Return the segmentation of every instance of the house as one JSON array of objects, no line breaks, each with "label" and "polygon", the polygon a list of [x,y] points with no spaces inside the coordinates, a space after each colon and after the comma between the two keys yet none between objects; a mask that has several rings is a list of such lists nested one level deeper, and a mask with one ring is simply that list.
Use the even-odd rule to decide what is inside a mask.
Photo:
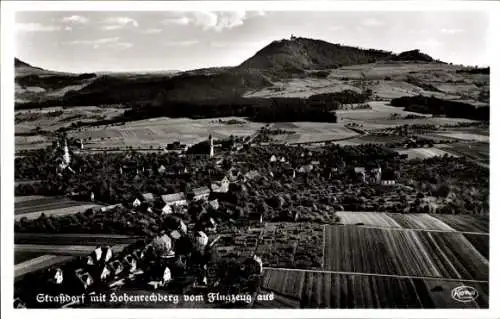
[{"label": "house", "polygon": [[247,180],[252,180],[257,178],[261,176],[260,175],[259,172],[255,170],[252,170],[244,174],[244,178]]},{"label": "house", "polygon": [[203,200],[208,200],[210,194],[210,190],[208,187],[204,186],[203,187],[195,188],[192,191],[193,195],[193,199],[194,201]]},{"label": "house", "polygon": [[122,263],[127,269],[129,273],[133,274],[137,272],[138,271],[137,266],[137,258],[132,255],[133,254],[128,254],[123,258],[123,262]]},{"label": "house", "polygon": [[381,172],[381,177],[380,184],[386,186],[391,186],[396,184],[396,180],[397,180],[399,176],[399,172],[392,170],[383,170],[385,171]]},{"label": "house", "polygon": [[161,165],[158,169],[158,173],[160,174],[164,174],[166,170],[166,167],[163,165]]},{"label": "house", "polygon": [[123,208],[123,205],[121,204],[113,204],[115,205],[110,205],[100,208],[101,212],[104,212],[112,210],[118,208]]},{"label": "house", "polygon": [[320,165],[320,161],[316,160],[315,161],[311,161],[311,163],[310,164],[315,166],[319,166]]},{"label": "house", "polygon": [[179,218],[177,230],[181,233],[186,234],[187,234],[187,227],[185,223],[181,220]]},{"label": "house", "polygon": [[374,168],[370,169],[368,174],[369,176],[369,182],[375,184],[380,184],[382,175],[382,169],[379,167]]},{"label": "house", "polygon": [[146,194],[142,194],[143,201],[149,203],[153,203],[155,199],[153,194],[151,193],[144,193]]},{"label": "house", "polygon": [[107,263],[112,257],[112,252],[111,247],[107,246],[102,246],[98,245],[94,251],[92,251],[90,255],[88,255],[87,261],[87,265],[91,266],[95,266],[103,263]]},{"label": "house", "polygon": [[304,165],[300,167],[297,171],[300,173],[310,173],[314,168],[314,166],[310,164],[306,165]]},{"label": "house", "polygon": [[215,210],[218,210],[220,205],[219,204],[218,200],[216,199],[208,202],[209,207],[210,207]]},{"label": "house", "polygon": [[137,197],[132,204],[134,208],[135,207],[139,207],[141,204],[141,202]]},{"label": "house", "polygon": [[207,229],[209,231],[215,232],[217,228],[217,224],[213,218],[211,216],[208,222]]},{"label": "house", "polygon": [[172,279],[171,272],[169,267],[165,267],[160,277],[158,273],[153,273],[153,280],[149,281],[148,284],[149,285],[155,289],[166,286]]},{"label": "house", "polygon": [[94,281],[92,277],[89,273],[90,272],[85,272],[84,270],[80,268],[81,269],[76,269],[75,272],[76,277],[77,277],[82,285],[83,289],[86,290],[94,283]]},{"label": "house", "polygon": [[108,266],[111,271],[112,275],[116,277],[117,276],[121,274],[125,269],[124,265],[118,260],[115,260],[109,263],[108,262]]},{"label": "house", "polygon": [[166,215],[174,213],[173,212],[173,210],[171,206],[167,204],[165,204],[165,205],[162,209],[162,214]]},{"label": "house", "polygon": [[213,192],[220,193],[224,193],[228,192],[230,183],[229,179],[225,176],[222,180],[211,184],[211,188]]},{"label": "house", "polygon": [[246,269],[249,272],[253,274],[261,274],[263,271],[263,265],[262,260],[259,256],[254,255],[250,258],[246,258],[248,259],[244,260],[241,266],[242,269]]},{"label": "house", "polygon": [[181,235],[179,231],[178,230],[174,230],[172,231],[171,231],[169,235],[173,240],[177,240],[181,238]]},{"label": "house", "polygon": [[364,167],[355,167],[354,170],[355,173],[358,174],[362,173],[364,174],[366,170],[365,169]]},{"label": "house", "polygon": [[396,184],[395,180],[381,180],[381,185],[388,186],[392,186]]},{"label": "house", "polygon": [[230,183],[231,182],[235,182],[240,179],[242,174],[241,173],[238,169],[234,168],[231,168],[227,171],[226,176]]},{"label": "house", "polygon": [[286,161],[285,157],[281,157],[280,162],[285,163]]},{"label": "house", "polygon": [[276,162],[277,160],[277,159],[275,155],[273,155],[271,156],[269,161],[272,162]]},{"label": "house", "polygon": [[161,197],[164,203],[170,206],[183,206],[187,205],[187,202],[185,194],[180,192],[181,193],[178,193],[163,195]]},{"label": "house", "polygon": [[365,183],[366,181],[366,171],[364,167],[355,167],[354,169],[354,173],[360,178],[361,182]]}]

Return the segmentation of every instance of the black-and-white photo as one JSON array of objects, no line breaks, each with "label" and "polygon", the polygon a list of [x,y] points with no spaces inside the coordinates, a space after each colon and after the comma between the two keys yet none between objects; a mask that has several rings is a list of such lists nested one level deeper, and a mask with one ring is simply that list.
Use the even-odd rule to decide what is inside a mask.
[{"label": "black-and-white photo", "polygon": [[283,6],[281,10],[203,10],[201,1],[199,10],[118,11],[114,10],[19,11],[15,12],[14,101],[15,140],[14,203],[13,224],[14,284],[12,300],[14,308],[156,308],[311,309],[490,308],[490,210],[489,197],[490,73],[489,46],[490,14],[486,11],[429,10],[373,11],[314,10],[314,2],[298,11]]}]

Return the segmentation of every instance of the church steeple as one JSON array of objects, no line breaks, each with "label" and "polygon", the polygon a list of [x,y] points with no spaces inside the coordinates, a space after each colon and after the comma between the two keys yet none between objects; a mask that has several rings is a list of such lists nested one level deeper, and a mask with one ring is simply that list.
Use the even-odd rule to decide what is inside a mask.
[{"label": "church steeple", "polygon": [[209,145],[210,147],[209,156],[211,159],[214,155],[214,150],[213,139],[211,134],[209,134]]},{"label": "church steeple", "polygon": [[71,158],[70,154],[69,153],[69,149],[67,144],[67,140],[65,140],[64,152],[63,159],[65,164],[68,165],[70,164]]}]

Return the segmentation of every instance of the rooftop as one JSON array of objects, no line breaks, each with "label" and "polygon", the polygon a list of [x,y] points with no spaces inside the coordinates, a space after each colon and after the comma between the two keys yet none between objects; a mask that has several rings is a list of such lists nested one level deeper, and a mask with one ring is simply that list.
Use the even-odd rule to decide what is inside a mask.
[{"label": "rooftop", "polygon": [[179,193],[178,193],[163,195],[161,196],[162,200],[166,203],[169,203],[179,201],[186,200],[185,194],[181,192]]},{"label": "rooftop", "polygon": [[210,189],[206,186],[202,186],[204,187],[194,188],[192,191],[195,196],[200,195],[207,194],[205,193],[210,193]]}]

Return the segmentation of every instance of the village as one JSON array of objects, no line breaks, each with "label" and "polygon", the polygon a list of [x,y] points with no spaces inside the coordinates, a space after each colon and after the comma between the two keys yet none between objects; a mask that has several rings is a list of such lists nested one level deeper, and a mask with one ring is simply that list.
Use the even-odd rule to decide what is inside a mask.
[{"label": "village", "polygon": [[[85,259],[79,264],[62,267],[51,267],[43,277],[51,287],[50,291],[79,293],[137,285],[137,277],[151,289],[172,286],[172,280],[179,276],[185,276],[187,268],[194,278],[189,286],[207,289],[209,273],[208,268],[211,252],[221,237],[217,231],[217,224],[212,213],[220,210],[219,199],[227,197],[230,187],[235,188],[262,176],[258,169],[251,169],[243,173],[242,161],[238,161],[238,152],[247,147],[257,146],[250,145],[251,139],[238,143],[234,140],[226,154],[216,155],[213,137],[209,136],[206,158],[215,164],[215,170],[219,170],[220,179],[211,181],[207,186],[193,187],[190,191],[165,194],[144,193],[129,202],[107,205],[100,208],[100,213],[108,214],[112,211],[129,210],[153,214],[153,210],[160,211],[164,219],[164,227],[156,234],[148,234],[152,239],[129,253],[120,252],[117,257],[109,245],[100,245]],[[71,151],[65,138],[63,148],[60,140],[56,140],[56,171],[59,178],[63,179],[69,175],[79,175],[81,168],[76,171],[72,167],[72,160],[84,150],[83,142],[79,141],[79,150]],[[306,164],[293,168],[285,157],[277,153],[269,156],[268,161],[271,166],[284,170],[275,174],[286,174],[294,180],[299,175],[304,175],[318,169],[319,161],[313,160]],[[360,182],[394,186],[395,180],[382,179],[382,171],[380,167],[373,168],[355,167],[354,172]],[[261,275],[263,270],[262,259],[253,253],[244,258],[241,271],[248,277]],[[119,166],[119,175],[128,174],[132,169],[138,176],[146,170],[151,173],[152,167],[140,167],[130,159],[127,164]],[[160,164],[155,174],[170,176],[188,173],[188,167],[172,169]],[[177,142],[167,145],[166,151],[175,150],[179,157],[186,156],[187,147]],[[188,226],[180,216],[184,216],[198,207],[198,216]],[[250,216],[256,225],[263,224],[265,210]],[[222,176],[221,173],[223,162],[228,160],[228,155],[236,161]],[[81,198],[83,194],[73,191],[66,194],[71,197]],[[90,201],[97,201],[95,193],[91,191],[87,195]],[[312,158],[313,154],[309,150],[306,154],[302,153],[300,158]],[[328,173],[329,177],[338,172],[339,168],[335,168]],[[296,212],[291,220],[298,221],[299,212]],[[218,283],[211,282],[210,287],[217,287]],[[19,298],[17,304],[23,303]],[[274,175],[271,169],[270,178]]]},{"label": "village", "polygon": [[[434,194],[423,192],[410,183],[416,176],[407,176],[409,167],[407,158],[377,145],[340,147],[335,145],[307,146],[268,143],[270,130],[264,127],[255,134],[244,138],[238,137],[217,141],[210,135],[206,141],[190,146],[173,143],[167,146],[162,154],[139,153],[132,151],[105,155],[87,154],[82,141],[69,140],[64,135],[55,140],[53,149],[46,152],[46,160],[25,165],[36,165],[38,174],[45,174],[47,182],[39,187],[20,186],[15,190],[31,194],[63,193],[69,198],[99,203],[100,207],[81,213],[56,217],[41,215],[34,219],[19,216],[14,229],[20,233],[91,233],[141,236],[137,241],[115,251],[112,244],[99,244],[89,255],[67,263],[52,265],[23,276],[16,284],[17,298],[15,304],[20,307],[48,306],[33,303],[35,293],[41,291],[72,294],[78,293],[91,294],[119,291],[153,291],[159,289],[174,294],[199,293],[249,293],[255,295],[260,289],[265,268],[283,268],[322,269],[325,265],[324,253],[325,225],[343,224],[340,217],[343,211],[367,211],[421,213],[436,213],[441,207],[427,200]],[[57,307],[84,307],[88,305],[69,302],[65,304],[53,303]],[[444,161],[456,166],[462,159],[445,157]],[[29,174],[34,168],[20,167],[19,174]],[[89,183],[84,180],[97,177],[97,181]],[[166,193],[151,189],[170,190]],[[22,287],[33,287],[34,280],[38,289]]]}]

